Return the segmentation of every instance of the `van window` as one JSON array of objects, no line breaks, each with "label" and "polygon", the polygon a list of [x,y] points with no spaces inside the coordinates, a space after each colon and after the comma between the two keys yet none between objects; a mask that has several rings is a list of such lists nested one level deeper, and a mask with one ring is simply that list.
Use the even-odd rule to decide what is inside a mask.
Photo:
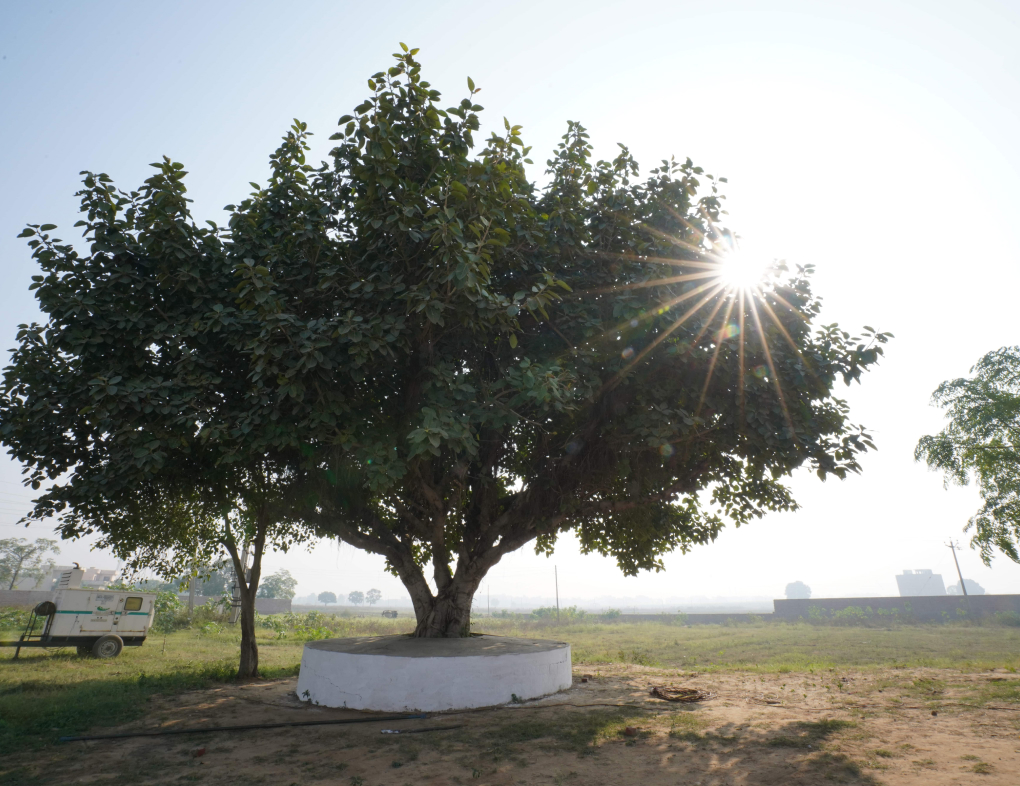
[{"label": "van window", "polygon": [[125,602],[125,606],[124,607],[125,611],[137,611],[141,609],[143,599],[140,597],[128,597]]}]

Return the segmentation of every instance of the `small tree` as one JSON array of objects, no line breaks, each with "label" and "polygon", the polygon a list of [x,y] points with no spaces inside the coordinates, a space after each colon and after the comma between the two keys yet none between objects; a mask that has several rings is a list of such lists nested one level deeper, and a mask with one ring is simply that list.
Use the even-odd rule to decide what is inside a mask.
[{"label": "small tree", "polygon": [[317,599],[325,605],[328,604],[332,604],[336,603],[337,599],[335,593],[327,591],[323,591],[318,594]]},{"label": "small tree", "polygon": [[20,579],[31,578],[40,581],[52,572],[55,563],[50,559],[43,559],[48,552],[59,553],[55,540],[39,538],[32,543],[23,538],[0,539],[0,586],[4,586],[9,590],[13,589]]},{"label": "small tree", "polygon": [[785,594],[787,599],[809,599],[811,596],[811,588],[803,582],[799,581],[795,581],[786,586]]},{"label": "small tree", "polygon": [[262,580],[257,597],[270,598],[279,598],[292,599],[296,593],[297,580],[286,569],[282,569]]},{"label": "small tree", "polygon": [[365,595],[365,600],[368,604],[373,605],[381,600],[382,594],[378,589],[369,589]]},{"label": "small tree", "polygon": [[348,594],[348,601],[353,605],[358,606],[365,602],[365,594],[360,591],[353,591]]},{"label": "small tree", "polygon": [[967,485],[973,477],[977,484],[982,502],[977,513],[969,519],[964,531],[973,530],[972,546],[979,548],[984,564],[989,564],[996,548],[1015,562],[1020,562],[1020,411],[1020,346],[1000,348],[983,356],[971,370],[972,377],[945,381],[932,393],[932,404],[945,410],[948,425],[939,434],[921,437],[915,450],[915,460],[926,462],[930,469],[944,472],[945,484]]},{"label": "small tree", "polygon": [[301,476],[299,436],[289,439],[271,412],[276,394],[265,397],[245,346],[263,329],[258,314],[238,307],[236,269],[241,257],[260,256],[259,248],[281,249],[278,226],[292,227],[294,215],[306,212],[278,180],[248,212],[231,244],[217,225],[197,227],[189,214],[182,165],[164,159],[139,191],[120,192],[105,174],[86,173],[80,195],[87,255],[51,235],[54,225],[32,225],[23,232],[43,273],[33,283],[46,323],[19,326],[18,341],[0,391],[0,439],[30,471],[25,482],[41,493],[27,519],[57,518],[64,539],[99,533],[99,546],[110,548],[134,570],[153,569],[165,577],[180,576],[193,565],[214,561],[226,552],[236,574],[241,603],[241,647],[238,676],[253,677],[259,672],[253,612],[265,549],[285,549],[308,533],[292,515],[309,498]]}]

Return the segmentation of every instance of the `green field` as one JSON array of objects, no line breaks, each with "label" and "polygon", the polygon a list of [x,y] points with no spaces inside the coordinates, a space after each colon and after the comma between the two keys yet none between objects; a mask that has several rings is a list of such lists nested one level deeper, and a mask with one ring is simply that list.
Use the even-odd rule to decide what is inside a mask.
[{"label": "green field", "polygon": [[[955,624],[857,628],[774,623],[682,627],[664,622],[555,623],[522,619],[480,619],[473,630],[502,635],[559,639],[571,643],[575,666],[595,670],[600,664],[623,663],[682,670],[787,673],[826,669],[945,668],[967,671],[1020,668],[1020,628]],[[100,726],[120,724],[143,715],[148,696],[196,689],[232,679],[236,666],[238,631],[230,626],[208,623],[200,627],[152,637],[141,648],[127,648],[119,658],[105,661],[78,657],[73,650],[28,650],[15,662],[12,649],[0,649],[0,754],[23,747],[47,745],[61,736]],[[259,628],[260,666],[264,678],[296,675],[304,642],[312,638],[408,632],[412,624],[410,619],[348,618],[320,615],[293,615],[273,622],[277,628]],[[0,639],[15,638],[17,631],[2,631]]]}]

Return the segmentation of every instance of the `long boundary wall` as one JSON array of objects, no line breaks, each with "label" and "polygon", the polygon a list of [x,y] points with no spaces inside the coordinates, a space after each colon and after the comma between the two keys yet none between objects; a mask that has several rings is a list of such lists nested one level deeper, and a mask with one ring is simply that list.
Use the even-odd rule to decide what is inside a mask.
[{"label": "long boundary wall", "polygon": [[[268,598],[256,597],[255,603],[256,611],[260,614],[274,614],[291,612],[292,608],[292,603],[291,599],[283,598]],[[219,597],[209,597],[196,594],[194,598],[194,604],[196,608],[203,605],[210,600],[219,600]],[[186,593],[178,596],[186,606],[188,602],[188,595]]]},{"label": "long boundary wall", "polygon": [[973,595],[969,596],[925,596],[879,597],[801,599],[774,599],[774,619],[788,620],[809,619],[816,615],[826,617],[836,612],[852,608],[881,613],[895,614],[899,617],[922,622],[939,622],[964,618],[977,618],[991,616],[998,613],[1011,613],[1020,614],[1020,595]]},{"label": "long boundary wall", "polygon": [[0,607],[33,607],[39,603],[48,600],[52,600],[53,593],[50,591],[22,590],[0,590]]}]

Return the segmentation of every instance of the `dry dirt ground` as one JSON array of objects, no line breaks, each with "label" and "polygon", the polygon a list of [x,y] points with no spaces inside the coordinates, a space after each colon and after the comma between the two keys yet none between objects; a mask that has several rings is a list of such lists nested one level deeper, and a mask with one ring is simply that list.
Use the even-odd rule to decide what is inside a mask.
[{"label": "dry dirt ground", "polygon": [[[32,754],[16,755],[0,766],[0,781],[11,783],[115,784],[341,784],[345,786],[402,786],[406,784],[463,784],[501,786],[551,784],[687,784],[705,786],[849,783],[856,784],[1020,784],[1020,704],[993,696],[1015,696],[1020,677],[1006,672],[965,673],[936,669],[774,674],[733,673],[697,674],[635,666],[616,666],[588,672],[576,667],[572,689],[543,700],[480,711],[437,714],[428,719],[66,743]],[[97,733],[359,717],[365,714],[308,706],[294,697],[295,679],[225,687],[153,699],[145,720],[125,727],[96,729]],[[695,687],[714,695],[699,704],[676,705],[648,696],[653,685]],[[381,733],[385,729],[405,732],[452,726],[459,727],[409,734]]]}]

